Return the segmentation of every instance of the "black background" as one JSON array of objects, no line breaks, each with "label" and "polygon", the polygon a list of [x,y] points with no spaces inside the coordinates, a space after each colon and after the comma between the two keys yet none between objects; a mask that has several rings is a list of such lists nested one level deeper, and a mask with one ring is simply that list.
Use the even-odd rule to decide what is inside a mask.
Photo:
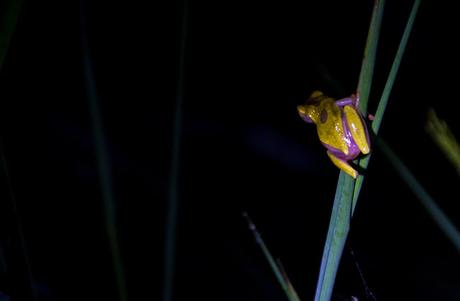
[{"label": "black background", "polygon": [[[240,214],[248,211],[274,255],[280,258],[302,300],[312,300],[338,175],[318,140],[313,126],[302,122],[295,109],[317,88],[338,99],[355,92],[373,1],[234,1],[189,1],[185,63],[183,115],[181,142],[175,300],[286,300]],[[103,211],[83,69],[80,39],[80,7],[78,1],[25,1],[6,61],[0,73],[0,125],[1,137],[34,280],[43,300],[116,300],[116,290],[104,226]],[[84,10],[88,23],[88,36],[105,131],[108,142],[117,207],[121,245],[130,300],[160,300],[162,292],[164,231],[170,169],[183,4],[177,1],[89,1]],[[377,300],[456,300],[460,299],[459,255],[381,154],[375,148],[353,223],[349,243]],[[460,133],[457,105],[458,19],[453,8],[435,1],[423,1],[388,106],[381,133],[454,222],[458,219],[457,173],[424,131],[427,110],[432,106],[456,134]],[[368,112],[374,113],[413,1],[387,1]],[[2,245],[4,260],[1,289],[10,295],[28,298],[20,247],[6,184],[2,184]],[[337,278],[334,300],[367,299],[352,258],[346,249]]]}]

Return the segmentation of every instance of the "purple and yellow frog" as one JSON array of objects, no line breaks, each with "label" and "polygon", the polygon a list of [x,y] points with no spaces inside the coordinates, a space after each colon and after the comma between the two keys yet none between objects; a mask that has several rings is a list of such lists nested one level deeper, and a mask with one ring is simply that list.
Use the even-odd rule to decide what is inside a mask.
[{"label": "purple and yellow frog", "polygon": [[368,154],[370,151],[370,142],[367,127],[361,114],[358,107],[359,101],[359,96],[353,95],[336,101],[332,98],[325,95],[319,91],[314,91],[304,105],[299,105],[297,108],[299,114],[305,122],[316,124],[319,138],[322,143],[327,149],[327,153],[332,162],[339,168],[354,178],[358,177],[358,172],[348,163],[356,158],[361,154]]}]

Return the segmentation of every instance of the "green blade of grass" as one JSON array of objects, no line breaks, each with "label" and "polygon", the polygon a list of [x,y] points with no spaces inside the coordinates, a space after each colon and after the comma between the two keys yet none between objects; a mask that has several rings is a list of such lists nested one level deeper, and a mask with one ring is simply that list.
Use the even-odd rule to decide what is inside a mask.
[{"label": "green blade of grass", "polygon": [[[351,218],[353,214],[362,185],[364,177],[363,175],[359,175],[356,181],[341,171],[339,178],[327,237],[323,253],[319,277],[315,297],[315,301],[329,301],[331,298],[336,275],[349,229]],[[383,14],[384,0],[376,0],[372,17],[361,70],[358,85],[358,91],[360,95],[360,110],[366,115],[374,67],[379,34]],[[379,104],[372,128],[373,132],[377,134],[393,84],[397,74],[402,56],[406,46],[420,1],[416,0],[413,7],[400,44]],[[365,170],[370,158],[370,154],[356,163]]]},{"label": "green blade of grass", "polygon": [[367,106],[371,88],[373,72],[374,72],[375,61],[377,50],[378,42],[383,15],[385,0],[375,0],[374,5],[373,11],[369,28],[368,36],[364,52],[362,65],[359,78],[358,86],[358,90],[360,98],[359,106],[362,113],[367,113]]},{"label": "green blade of grass", "polygon": [[460,145],[457,141],[454,135],[445,121],[437,117],[436,112],[431,108],[428,113],[428,118],[426,124],[426,130],[433,140],[451,163],[456,170],[460,176]]},{"label": "green blade of grass", "polygon": [[[375,136],[377,136],[379,130],[392,88],[400,66],[401,60],[406,48],[414,22],[421,0],[415,0],[402,37],[396,54],[387,80],[379,102],[375,116],[371,126],[371,129]],[[354,195],[352,209],[352,213],[353,215],[364,179],[365,178],[361,175],[357,178],[354,190]],[[372,153],[358,160],[357,164],[361,169],[366,170],[370,160]]]},{"label": "green blade of grass", "polygon": [[353,189],[354,179],[341,170],[339,177],[333,208],[322,259],[321,264],[320,272],[316,289],[315,297],[315,301],[327,301],[331,299],[332,293],[339,264],[349,230],[350,222],[351,205]]},{"label": "green blade of grass", "polygon": [[[355,181],[352,177],[341,171],[338,180],[330,222],[322,258],[320,270],[315,295],[315,301],[329,301],[331,298],[338,268],[349,230],[352,210],[352,205]],[[358,84],[358,92],[360,96],[360,111],[366,112],[370,91],[381,24],[384,6],[384,0],[376,0],[374,6],[364,53],[364,56]]]},{"label": "green blade of grass", "polygon": [[243,216],[246,220],[248,224],[249,228],[253,234],[257,244],[259,245],[277,280],[287,297],[291,301],[300,301],[300,300],[295,290],[285,272],[281,267],[281,265],[274,259],[265,243],[257,229],[255,225],[252,221],[247,213],[243,211]]},{"label": "green blade of grass", "polygon": [[173,301],[176,246],[176,236],[177,220],[179,204],[179,176],[180,156],[181,144],[182,122],[182,109],[184,98],[184,87],[185,61],[187,34],[188,5],[188,0],[184,0],[183,5],[180,38],[179,60],[178,69],[177,88],[173,128],[172,139],[173,137],[172,146],[171,170],[168,195],[168,199],[165,226],[164,261],[163,271],[164,283],[162,301]]},{"label": "green blade of grass", "polygon": [[18,17],[21,9],[23,1],[21,0],[12,0],[6,1],[0,6],[0,65],[0,70],[3,65],[4,60],[8,51],[10,43],[18,21]]},{"label": "green blade of grass", "polygon": [[427,192],[416,179],[405,164],[401,161],[390,147],[380,138],[376,141],[379,147],[398,173],[400,177],[404,180],[420,201],[429,214],[444,233],[451,241],[460,253],[460,233],[455,226]]},{"label": "green blade of grass", "polygon": [[[30,264],[29,257],[27,253],[26,243],[23,232],[21,220],[18,211],[15,195],[11,181],[7,160],[3,147],[3,143],[0,142],[0,154],[1,160],[0,177],[5,179],[9,194],[10,208],[15,225],[14,233],[12,237],[13,244],[18,243],[18,249],[17,255],[20,259],[21,263],[16,263],[16,274],[20,275],[20,280],[15,278],[10,280],[14,283],[16,280],[17,292],[12,292],[11,299],[38,300],[37,291],[34,282],[34,278]],[[10,47],[11,40],[16,29],[23,2],[22,0],[9,0],[0,4],[0,70],[1,70]],[[3,267],[6,268],[6,261],[2,252],[0,256],[3,263]],[[25,283],[17,283],[25,281]]]},{"label": "green blade of grass", "polygon": [[385,86],[380,100],[378,106],[374,119],[372,123],[372,130],[376,133],[379,131],[381,123],[383,119],[383,115],[385,111],[392,88],[398,72],[402,57],[405,51],[412,29],[414,22],[421,0],[415,0],[407,23],[401,40],[394,60]]},{"label": "green blade of grass", "polygon": [[115,196],[113,190],[110,162],[108,152],[107,143],[102,121],[92,63],[87,35],[86,20],[86,14],[84,2],[80,2],[80,33],[83,62],[83,67],[89,110],[90,114],[93,139],[96,155],[97,166],[100,182],[103,205],[106,232],[108,239],[113,267],[115,275],[116,286],[120,301],[127,301],[128,299],[120,246],[117,232]]}]

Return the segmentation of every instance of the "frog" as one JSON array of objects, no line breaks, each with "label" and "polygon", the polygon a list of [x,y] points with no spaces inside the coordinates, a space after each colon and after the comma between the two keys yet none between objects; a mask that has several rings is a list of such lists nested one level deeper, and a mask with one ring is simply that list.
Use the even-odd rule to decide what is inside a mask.
[{"label": "frog", "polygon": [[359,93],[337,100],[324,94],[320,91],[314,90],[304,104],[297,106],[298,113],[305,122],[315,124],[320,142],[324,145],[327,150],[327,154],[333,164],[355,179],[358,177],[359,173],[349,162],[361,155],[367,155],[370,151],[370,141],[366,123],[359,109]]}]

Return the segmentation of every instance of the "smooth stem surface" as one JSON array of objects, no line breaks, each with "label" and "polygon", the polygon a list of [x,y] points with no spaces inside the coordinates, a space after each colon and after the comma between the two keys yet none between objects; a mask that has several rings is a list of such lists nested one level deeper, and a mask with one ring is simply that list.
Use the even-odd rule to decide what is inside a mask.
[{"label": "smooth stem surface", "polygon": [[363,114],[366,115],[369,97],[371,89],[372,80],[377,52],[379,36],[383,15],[385,0],[375,0],[367,39],[363,57],[363,60],[360,73],[358,85],[358,90],[360,98],[360,109]]},{"label": "smooth stem surface", "polygon": [[[354,198],[355,179],[341,171],[339,177],[327,236],[322,258],[315,296],[315,301],[328,301],[332,298],[333,289],[339,265],[349,230]],[[363,61],[359,78],[358,89],[360,96],[360,108],[362,112],[366,112],[370,91],[381,24],[385,0],[375,0],[364,55]]]},{"label": "smooth stem surface", "polygon": [[341,257],[349,230],[351,215],[351,205],[354,181],[354,179],[341,170],[339,177],[333,208],[332,214],[329,226],[326,242],[323,253],[318,281],[315,296],[315,301],[331,300],[335,280]]},{"label": "smooth stem surface", "polygon": [[[377,137],[388,101],[391,91],[399,69],[403,55],[405,51],[415,19],[421,0],[416,0],[414,3],[409,17],[402,37],[396,54],[380,100],[377,109],[374,119],[371,126],[371,129],[375,137]],[[352,208],[352,213],[353,215],[364,179],[364,178],[361,174],[357,179],[355,186],[354,196]],[[365,157],[358,160],[357,164],[361,169],[366,170],[370,160],[372,153],[371,153]]]}]

